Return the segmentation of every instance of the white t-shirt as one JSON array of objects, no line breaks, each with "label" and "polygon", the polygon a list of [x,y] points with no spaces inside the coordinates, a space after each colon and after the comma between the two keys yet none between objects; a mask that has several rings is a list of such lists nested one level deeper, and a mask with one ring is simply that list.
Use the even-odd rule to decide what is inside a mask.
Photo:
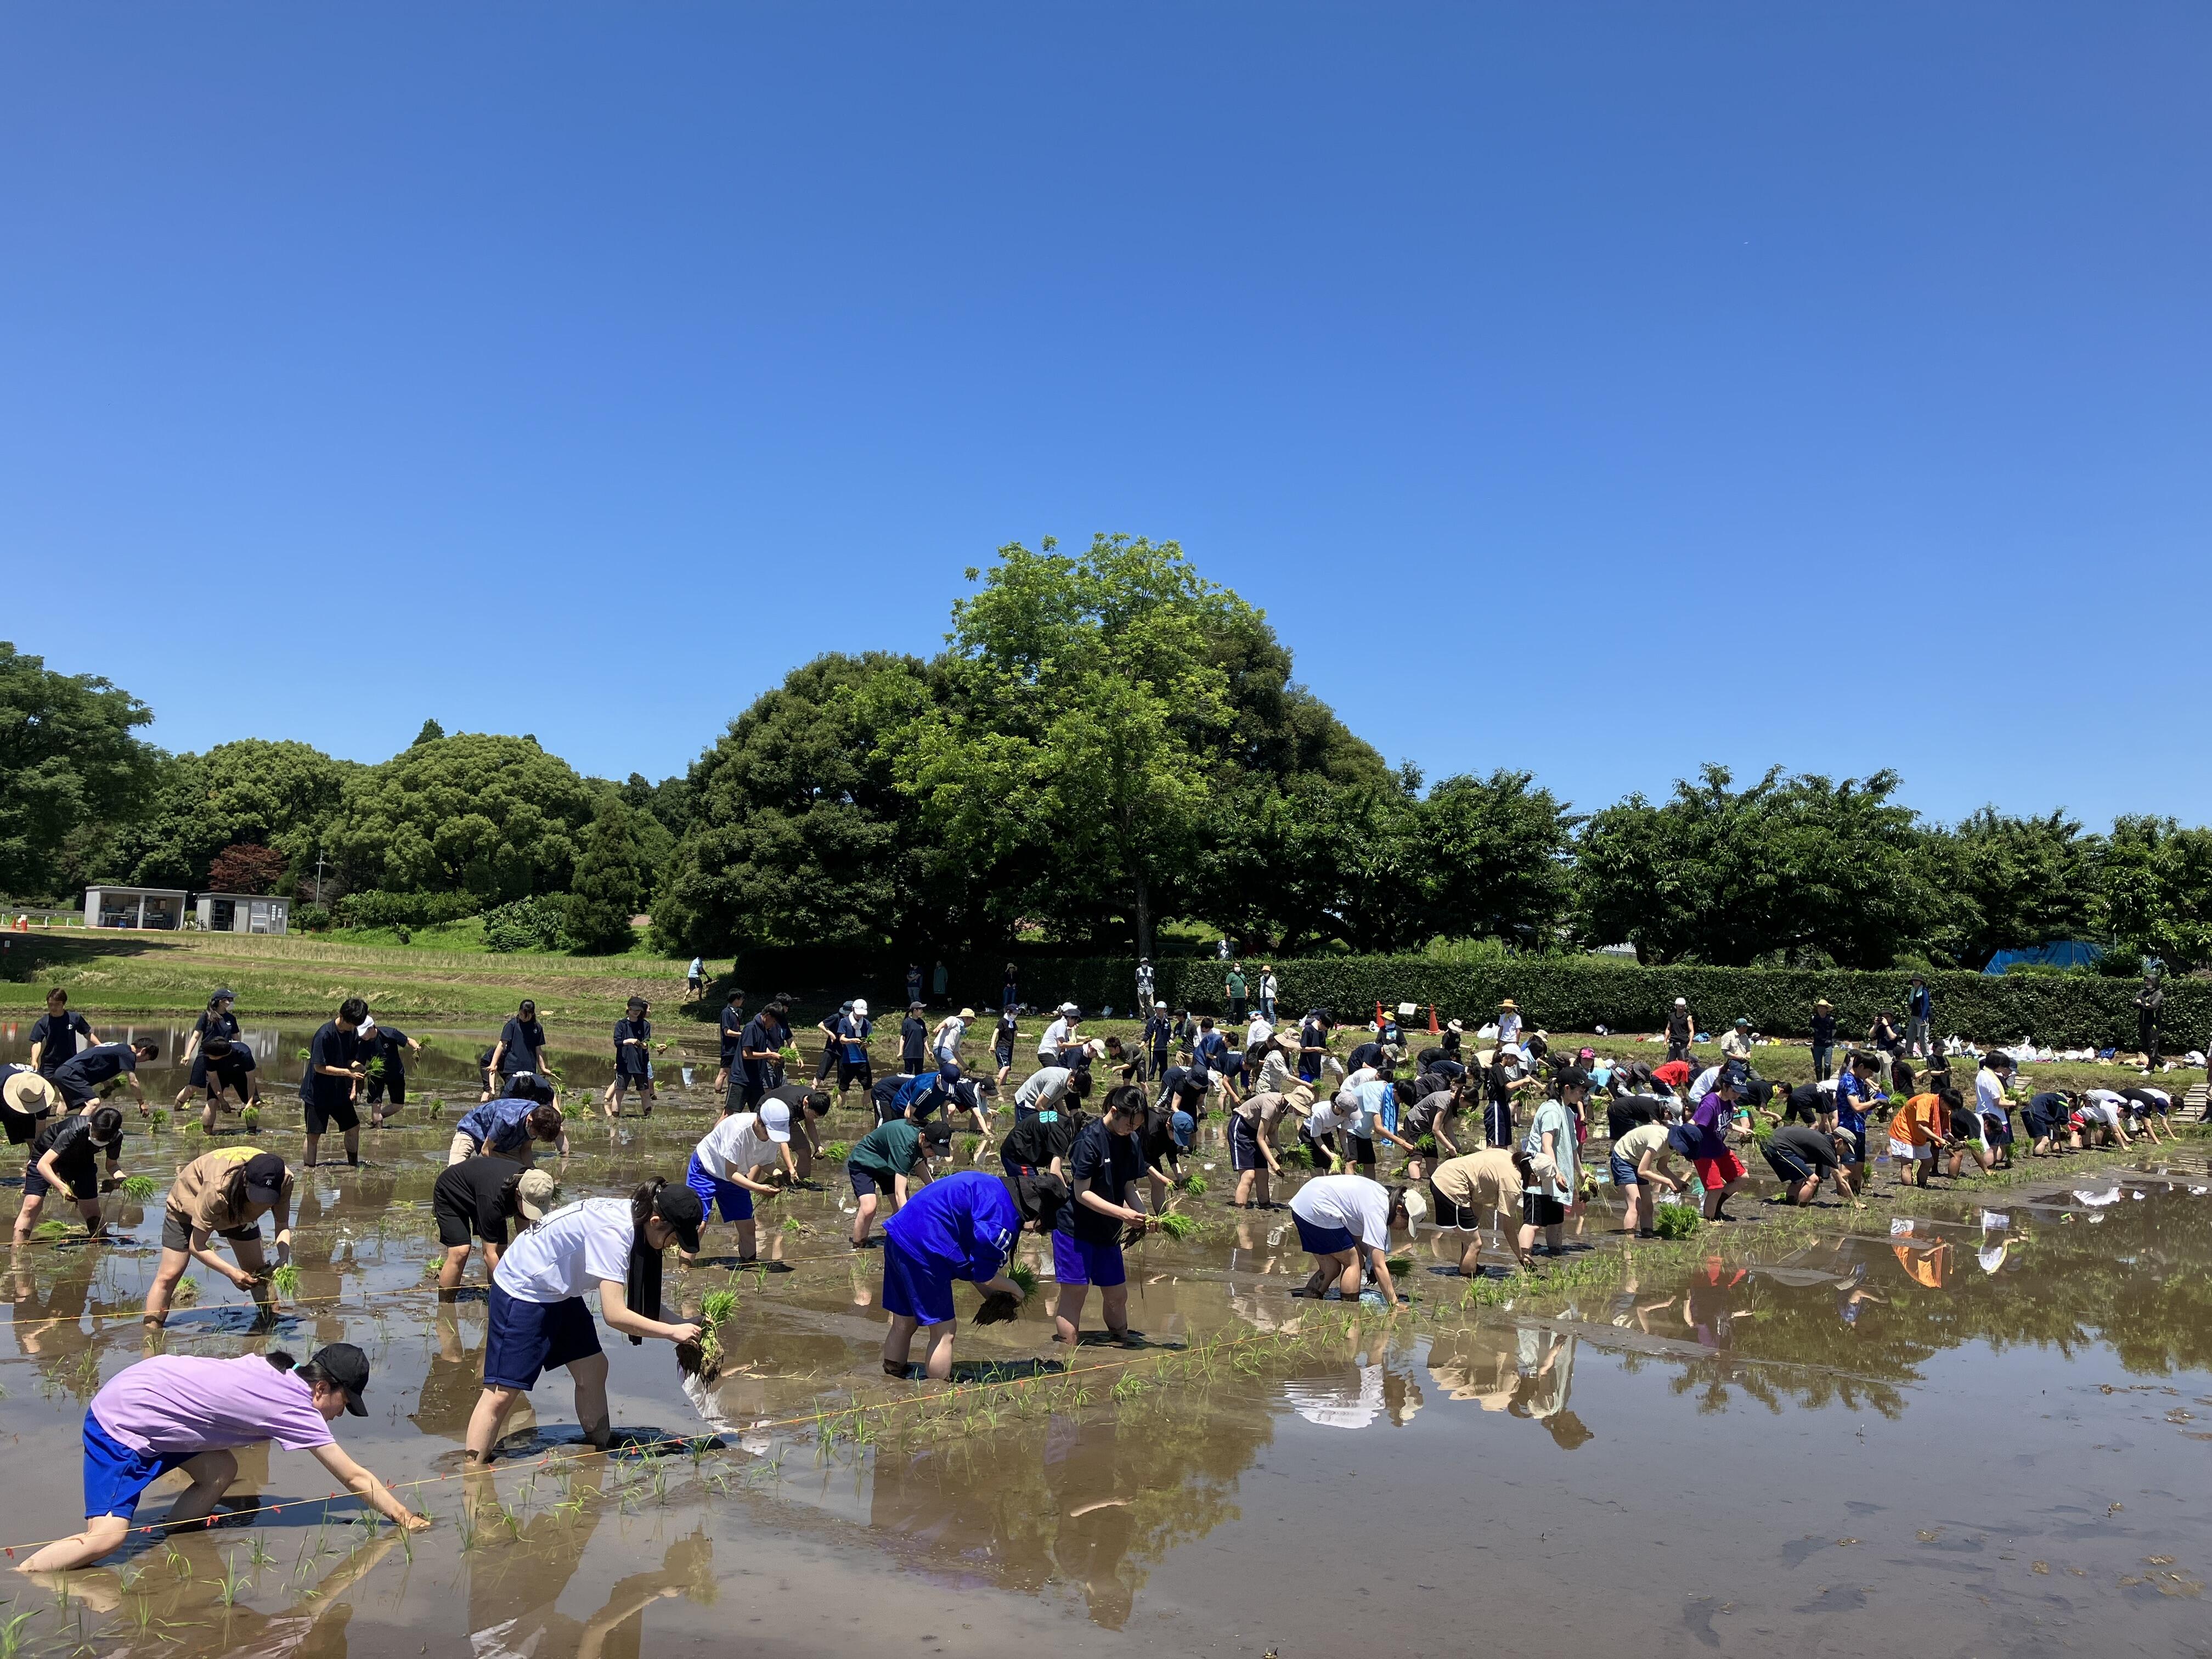
[{"label": "white t-shirt", "polygon": [[1382,1184],[1362,1176],[1346,1174],[1318,1176],[1307,1181],[1294,1195],[1291,1204],[1292,1213],[1315,1226],[1340,1228],[1351,1232],[1364,1247],[1389,1250],[1389,1194]]},{"label": "white t-shirt", "polygon": [[1522,1026],[1522,1018],[1516,1013],[1501,1014],[1497,1023],[1497,1040],[1501,1046],[1506,1043],[1516,1042]]},{"label": "white t-shirt", "polygon": [[1249,1048],[1268,1041],[1273,1036],[1273,1028],[1267,1021],[1255,1014],[1249,1022],[1245,1036],[1245,1047]]},{"label": "white t-shirt", "polygon": [[1976,1085],[1978,1115],[1983,1117],[2003,1121],[2008,1115],[2002,1085],[1995,1073],[1986,1068],[1978,1069]]},{"label": "white t-shirt", "polygon": [[1046,1029],[1041,1039],[1037,1051],[1041,1057],[1055,1058],[1060,1048],[1068,1044],[1071,1033],[1068,1021],[1064,1016],[1054,1019]]},{"label": "white t-shirt", "polygon": [[716,1127],[697,1143],[695,1151],[702,1167],[720,1180],[731,1181],[732,1168],[750,1174],[756,1167],[780,1161],[775,1145],[759,1130],[757,1113],[747,1112],[726,1115]]},{"label": "white t-shirt", "polygon": [[1018,1107],[1042,1109],[1057,1101],[1065,1094],[1073,1073],[1069,1069],[1057,1066],[1047,1066],[1037,1071],[1024,1082],[1016,1093],[1015,1099]]},{"label": "white t-shirt", "polygon": [[965,1022],[956,1016],[949,1017],[940,1024],[936,1039],[935,1053],[941,1058],[957,1060],[959,1044],[964,1034]]},{"label": "white t-shirt", "polygon": [[625,1284],[635,1234],[629,1200],[592,1197],[564,1206],[520,1233],[501,1255],[493,1280],[507,1296],[532,1304],[550,1304],[593,1293],[602,1281]]},{"label": "white t-shirt", "polygon": [[2094,1088],[2085,1091],[2085,1101],[2093,1112],[2102,1118],[2107,1125],[2116,1129],[2119,1127],[2122,1114],[2129,1109],[2130,1103],[2125,1097],[2112,1091]]}]

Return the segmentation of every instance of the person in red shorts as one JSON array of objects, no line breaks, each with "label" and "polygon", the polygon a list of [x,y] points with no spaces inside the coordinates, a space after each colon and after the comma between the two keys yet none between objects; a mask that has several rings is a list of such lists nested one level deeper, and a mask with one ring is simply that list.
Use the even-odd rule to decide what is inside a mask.
[{"label": "person in red shorts", "polygon": [[1724,1070],[1695,1110],[1692,1120],[1699,1133],[1699,1142],[1692,1161],[1705,1190],[1704,1217],[1709,1220],[1731,1219],[1724,1215],[1725,1201],[1747,1182],[1747,1169],[1729,1145],[1728,1139],[1735,1117],[1737,1088],[1730,1074]]}]

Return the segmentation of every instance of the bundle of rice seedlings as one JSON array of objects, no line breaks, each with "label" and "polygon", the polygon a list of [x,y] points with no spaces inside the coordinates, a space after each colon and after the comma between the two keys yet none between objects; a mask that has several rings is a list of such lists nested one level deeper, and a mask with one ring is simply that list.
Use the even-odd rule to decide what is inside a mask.
[{"label": "bundle of rice seedlings", "polygon": [[158,1183],[154,1177],[143,1175],[134,1175],[123,1178],[118,1188],[127,1200],[142,1203],[152,1198],[159,1189]]},{"label": "bundle of rice seedlings", "polygon": [[1034,1270],[1024,1263],[1015,1262],[1009,1265],[1006,1270],[1006,1276],[1023,1291],[1025,1297],[1034,1295],[1036,1290],[1037,1279]]},{"label": "bundle of rice seedlings", "polygon": [[1662,1202],[1656,1207],[1654,1229],[1663,1239],[1682,1239],[1692,1237],[1703,1225],[1703,1217],[1696,1207],[1686,1204]]},{"label": "bundle of rice seedlings", "polygon": [[1179,1242],[1187,1238],[1198,1231],[1199,1224],[1194,1218],[1173,1212],[1165,1212],[1155,1218],[1155,1227],[1171,1239]]},{"label": "bundle of rice seedlings", "polygon": [[287,1297],[296,1298],[299,1293],[301,1283],[301,1272],[295,1265],[287,1262],[277,1267],[270,1275],[270,1283],[277,1293]]},{"label": "bundle of rice seedlings", "polygon": [[1202,1174],[1193,1172],[1182,1176],[1177,1183],[1181,1190],[1195,1196],[1201,1196],[1208,1190],[1208,1182]]},{"label": "bundle of rice seedlings", "polygon": [[44,1242],[55,1242],[67,1237],[70,1232],[67,1224],[58,1219],[51,1218],[40,1222],[33,1231],[33,1237]]},{"label": "bundle of rice seedlings", "polygon": [[700,1323],[703,1326],[700,1346],[702,1370],[709,1369],[724,1352],[719,1332],[721,1325],[733,1316],[738,1304],[736,1293],[726,1289],[709,1291],[702,1297]]},{"label": "bundle of rice seedlings", "polygon": [[149,1121],[152,1129],[157,1132],[169,1124],[172,1114],[165,1108],[155,1108],[151,1113]]},{"label": "bundle of rice seedlings", "polygon": [[850,1158],[853,1150],[852,1143],[840,1140],[829,1142],[822,1149],[821,1156],[824,1161],[840,1164],[843,1164]]},{"label": "bundle of rice seedlings", "polygon": [[198,1285],[197,1280],[188,1276],[180,1279],[173,1292],[172,1302],[174,1306],[186,1306],[196,1303],[198,1297]]},{"label": "bundle of rice seedlings", "polygon": [[261,1121],[260,1113],[257,1107],[249,1106],[243,1109],[240,1115],[242,1127],[248,1132],[258,1130]]}]

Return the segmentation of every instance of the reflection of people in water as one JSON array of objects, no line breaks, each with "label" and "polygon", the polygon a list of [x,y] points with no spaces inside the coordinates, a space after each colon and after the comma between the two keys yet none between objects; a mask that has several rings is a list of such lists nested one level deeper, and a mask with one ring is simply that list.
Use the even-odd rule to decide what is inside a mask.
[{"label": "reflection of people in water", "polygon": [[1947,1281],[1950,1261],[1950,1246],[1947,1242],[1924,1245],[1900,1243],[1893,1246],[1893,1253],[1907,1275],[1925,1288],[1943,1289]]},{"label": "reflection of people in water", "polygon": [[[581,1512],[572,1516],[543,1512],[525,1524],[514,1547],[477,1553],[470,1560],[468,1632],[476,1652],[527,1655],[535,1659],[604,1659],[608,1654],[636,1655],[641,1650],[642,1613],[656,1601],[684,1595],[703,1606],[714,1595],[711,1539],[696,1531],[668,1545],[659,1566],[621,1578],[611,1587],[601,1607],[583,1621],[559,1610],[556,1603],[581,1564],[602,1516],[615,1506],[601,1498],[605,1460],[580,1458],[571,1466],[572,1495],[584,1498]],[[497,1500],[487,1474],[471,1474],[469,1501],[489,1504]]]},{"label": "reflection of people in water", "polygon": [[1734,1316],[1741,1310],[1731,1306],[1730,1291],[1745,1282],[1747,1275],[1741,1269],[1726,1270],[1717,1257],[1711,1257],[1690,1279],[1684,1314],[1685,1322],[1701,1346],[1722,1351],[1732,1347]]},{"label": "reflection of people in water", "polygon": [[1593,1433],[1569,1407],[1577,1339],[1574,1336],[1528,1326],[1517,1333],[1516,1361],[1516,1385],[1509,1410],[1512,1415],[1534,1419],[1542,1423],[1562,1449],[1574,1449],[1594,1437]]}]

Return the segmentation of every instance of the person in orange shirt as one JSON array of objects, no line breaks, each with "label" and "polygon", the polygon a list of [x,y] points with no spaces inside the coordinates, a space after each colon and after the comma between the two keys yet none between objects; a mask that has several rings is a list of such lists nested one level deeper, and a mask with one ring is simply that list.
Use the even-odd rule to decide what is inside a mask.
[{"label": "person in orange shirt", "polygon": [[1923,1188],[1929,1186],[1938,1150],[1948,1139],[1948,1107],[1942,1094],[1929,1092],[1912,1095],[1890,1121],[1888,1133],[1891,1158],[1911,1184]]}]

